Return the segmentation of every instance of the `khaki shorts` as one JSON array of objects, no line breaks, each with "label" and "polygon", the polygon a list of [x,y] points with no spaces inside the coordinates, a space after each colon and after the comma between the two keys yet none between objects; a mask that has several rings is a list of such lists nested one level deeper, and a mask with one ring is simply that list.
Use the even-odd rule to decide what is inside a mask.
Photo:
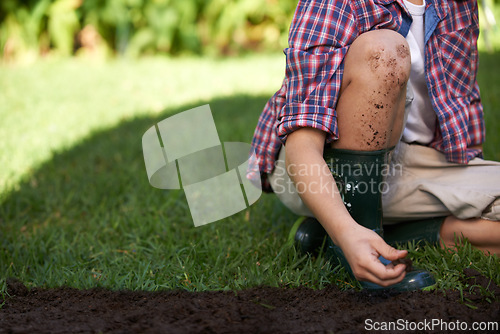
[{"label": "khaki shorts", "polygon": [[[491,220],[500,220],[500,163],[476,158],[472,160],[466,166],[446,161],[444,155],[435,149],[420,145],[412,145],[400,142],[391,155],[391,172],[385,178],[386,186],[382,197],[384,218],[384,224],[434,217],[453,215],[461,219],[475,218],[480,217]],[[314,216],[300,198],[285,170],[284,149],[282,149],[276,162],[276,169],[269,176],[269,181],[273,189],[287,190],[275,192],[281,201],[293,212],[299,215]]]}]

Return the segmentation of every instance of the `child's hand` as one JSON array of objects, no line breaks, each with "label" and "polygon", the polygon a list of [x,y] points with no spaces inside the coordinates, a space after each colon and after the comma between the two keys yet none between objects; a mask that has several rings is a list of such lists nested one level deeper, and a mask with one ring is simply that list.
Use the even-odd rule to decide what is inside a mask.
[{"label": "child's hand", "polygon": [[[400,282],[405,276],[406,265],[396,260],[402,259],[407,255],[407,251],[403,250],[398,250],[390,246],[377,234],[373,231],[359,225],[345,231],[341,237],[337,239],[340,247],[343,251],[346,258],[349,263],[356,278],[361,281],[369,281],[385,287]],[[381,255],[389,261],[396,261],[397,264],[391,263],[387,265],[382,264],[379,259]]]}]

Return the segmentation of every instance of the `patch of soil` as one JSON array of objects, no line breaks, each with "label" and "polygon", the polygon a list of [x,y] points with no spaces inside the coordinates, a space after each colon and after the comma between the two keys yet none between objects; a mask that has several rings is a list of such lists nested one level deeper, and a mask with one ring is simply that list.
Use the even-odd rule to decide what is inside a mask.
[{"label": "patch of soil", "polygon": [[[258,287],[235,292],[201,292],[173,291],[151,292],[111,291],[102,289],[80,290],[68,288],[46,289],[34,288],[29,290],[17,281],[8,281],[8,291],[11,296],[0,310],[0,333],[274,333],[356,333],[378,328],[392,321],[394,326],[427,326],[413,332],[443,333],[445,325],[456,328],[457,321],[463,326],[472,326],[474,322],[497,322],[500,318],[500,288],[474,270],[464,271],[465,279],[469,280],[471,285],[480,285],[493,293],[494,298],[487,298],[478,294],[465,293],[468,302],[478,309],[473,309],[459,302],[459,292],[429,292],[343,292],[333,285],[324,289]],[[430,327],[434,318],[437,325]]]}]

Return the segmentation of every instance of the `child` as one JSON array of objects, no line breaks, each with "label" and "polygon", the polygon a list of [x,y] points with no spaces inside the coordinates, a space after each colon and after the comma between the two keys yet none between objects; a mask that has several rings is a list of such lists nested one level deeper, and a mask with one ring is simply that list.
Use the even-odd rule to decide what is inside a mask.
[{"label": "child", "polygon": [[[381,236],[382,211],[384,223],[393,228],[399,239],[421,239],[430,234],[444,246],[453,246],[456,238],[467,238],[474,246],[486,252],[500,254],[500,163],[482,160],[482,144],[484,140],[483,110],[476,80],[477,65],[478,9],[476,0],[300,0],[289,31],[289,48],[285,49],[286,59],[286,74],[281,88],[267,103],[257,125],[252,145],[259,160],[260,176],[295,214],[316,218],[331,239],[330,248],[334,255],[347,261],[356,279],[383,287],[408,283],[406,265],[400,262],[408,253],[388,245]],[[249,173],[250,178],[260,177],[255,173]],[[424,279],[421,287],[430,283]]]}]

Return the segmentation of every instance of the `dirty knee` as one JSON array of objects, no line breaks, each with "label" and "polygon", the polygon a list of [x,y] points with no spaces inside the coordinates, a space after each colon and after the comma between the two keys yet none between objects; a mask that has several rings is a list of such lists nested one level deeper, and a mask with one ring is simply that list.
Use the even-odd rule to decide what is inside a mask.
[{"label": "dirty knee", "polygon": [[411,63],[409,47],[405,39],[397,33],[390,31],[382,31],[376,36],[370,36],[370,42],[366,44],[365,53],[365,59],[369,70],[381,81],[379,81],[386,89],[401,89],[405,87],[409,77]]},{"label": "dirty knee", "polygon": [[411,63],[410,53],[408,44],[403,36],[393,31],[387,30],[375,30],[360,35],[353,45],[357,44],[361,46],[359,56],[363,58],[363,62],[366,66],[364,69],[365,75],[379,82],[382,88],[388,92],[398,91],[404,89],[409,78]]}]

